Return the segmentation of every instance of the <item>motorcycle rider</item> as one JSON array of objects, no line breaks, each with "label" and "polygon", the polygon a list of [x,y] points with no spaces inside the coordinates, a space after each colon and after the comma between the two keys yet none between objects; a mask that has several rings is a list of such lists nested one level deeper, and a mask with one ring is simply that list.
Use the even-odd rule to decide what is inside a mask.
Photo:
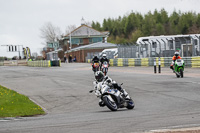
[{"label": "motorcycle rider", "polygon": [[173,67],[175,63],[176,59],[183,59],[179,56],[179,52],[177,50],[174,54],[174,56],[172,58],[172,62],[170,66],[170,70],[171,68],[174,72],[174,67]]},{"label": "motorcycle rider", "polygon": [[109,59],[107,59],[105,52],[102,56],[102,58],[100,60],[101,64],[100,65],[100,71],[102,66],[102,65],[105,60],[108,64],[109,67]]},{"label": "motorcycle rider", "polygon": [[95,55],[92,60],[92,69],[94,69],[94,63],[99,63],[99,58]]},{"label": "motorcycle rider", "polygon": [[[126,89],[124,89],[116,83],[117,82],[111,79],[111,78],[106,75],[105,77],[104,74],[102,71],[97,71],[95,74],[95,81],[96,79],[95,84],[95,90],[97,87],[98,82],[103,82],[108,85],[111,86],[112,86],[117,89],[121,92],[122,92],[123,95],[122,95],[126,100],[130,100],[130,96],[129,95],[125,90]],[[104,106],[101,99],[100,98],[99,104],[100,106]]]}]

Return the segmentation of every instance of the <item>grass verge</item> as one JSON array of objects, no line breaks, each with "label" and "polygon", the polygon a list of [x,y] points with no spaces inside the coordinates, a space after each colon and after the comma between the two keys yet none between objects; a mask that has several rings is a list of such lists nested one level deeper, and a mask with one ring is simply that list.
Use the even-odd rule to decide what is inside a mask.
[{"label": "grass verge", "polygon": [[45,114],[44,110],[39,106],[37,105],[33,102],[26,96],[25,96],[14,91],[6,88],[0,85],[0,117],[18,117],[31,116]]}]

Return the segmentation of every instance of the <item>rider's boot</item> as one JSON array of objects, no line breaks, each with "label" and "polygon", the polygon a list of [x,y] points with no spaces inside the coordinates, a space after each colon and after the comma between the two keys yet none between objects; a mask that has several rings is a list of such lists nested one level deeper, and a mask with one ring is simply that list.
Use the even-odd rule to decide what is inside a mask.
[{"label": "rider's boot", "polygon": [[172,70],[174,74],[175,72],[173,65],[172,66],[171,64],[170,69],[172,69]]},{"label": "rider's boot", "polygon": [[99,106],[102,107],[106,106],[105,105],[104,100],[103,102],[100,98],[99,102]]},{"label": "rider's boot", "polygon": [[122,94],[123,92],[123,96],[126,100],[130,100],[131,99],[129,95],[125,90],[126,89],[121,89]]}]

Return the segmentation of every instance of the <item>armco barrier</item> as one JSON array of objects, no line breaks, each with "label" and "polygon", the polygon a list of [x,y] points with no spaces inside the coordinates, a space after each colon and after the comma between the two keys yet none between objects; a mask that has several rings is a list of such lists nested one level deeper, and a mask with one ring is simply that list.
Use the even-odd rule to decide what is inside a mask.
[{"label": "armco barrier", "polygon": [[191,67],[195,68],[199,68],[200,66],[200,57],[192,57],[191,62]]},{"label": "armco barrier", "polygon": [[3,66],[4,64],[4,62],[2,61],[0,61],[0,66]]},{"label": "armco barrier", "polygon": [[[156,59],[156,63],[158,67],[159,59],[160,58],[156,57],[154,58],[122,58],[110,59],[110,66],[153,66],[154,64],[154,59]],[[200,57],[182,57],[183,61],[184,60],[186,68],[187,67],[200,68]],[[161,57],[160,59],[161,67],[169,67],[171,65],[172,61],[172,57]],[[88,64],[89,62],[91,60],[88,60]]]},{"label": "armco barrier", "polygon": [[28,66],[33,67],[51,67],[51,64],[49,60],[42,60],[40,61],[28,61]]},{"label": "armco barrier", "polygon": [[110,66],[113,66],[113,59],[110,59],[109,62],[110,62]]},{"label": "armco barrier", "polygon": [[10,60],[8,61],[4,61],[3,65],[6,66],[27,66],[27,61],[25,60]]},{"label": "armco barrier", "polygon": [[141,58],[141,66],[149,66],[149,59],[147,58]]},{"label": "armco barrier", "polygon": [[135,66],[135,59],[131,58],[129,58],[128,61],[128,66]]},{"label": "armco barrier", "polygon": [[117,62],[117,66],[124,66],[123,62],[123,58],[118,58]]},{"label": "armco barrier", "polygon": [[135,58],[135,66],[141,66],[141,58]]}]

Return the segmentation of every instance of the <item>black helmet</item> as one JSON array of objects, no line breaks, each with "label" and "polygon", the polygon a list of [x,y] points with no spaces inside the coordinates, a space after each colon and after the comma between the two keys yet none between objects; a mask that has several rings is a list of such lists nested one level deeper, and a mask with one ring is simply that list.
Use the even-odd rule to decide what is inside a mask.
[{"label": "black helmet", "polygon": [[95,78],[98,82],[102,82],[104,78],[104,75],[102,71],[97,71],[95,74]]},{"label": "black helmet", "polygon": [[176,51],[174,54],[175,57],[177,58],[179,56],[179,52]]}]

